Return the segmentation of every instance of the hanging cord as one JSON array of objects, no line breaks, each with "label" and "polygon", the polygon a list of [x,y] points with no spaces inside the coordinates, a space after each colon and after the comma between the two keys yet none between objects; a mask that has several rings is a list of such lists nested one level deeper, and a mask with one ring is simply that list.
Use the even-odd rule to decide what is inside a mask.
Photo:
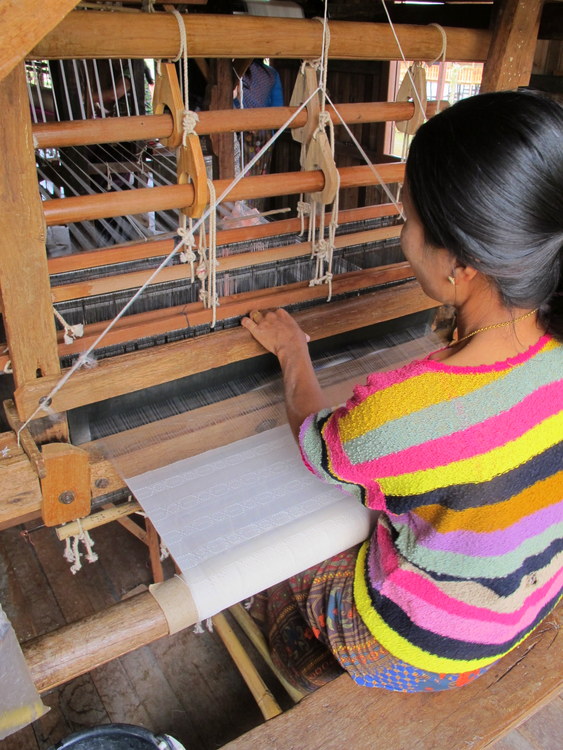
[{"label": "hanging cord", "polygon": [[182,15],[175,9],[169,10],[174,16],[178,23],[180,38],[180,45],[179,52],[173,60],[175,62],[182,60],[183,79],[183,89],[184,107],[182,124],[183,130],[183,145],[187,146],[187,136],[195,133],[195,129],[199,120],[197,112],[189,110],[188,50],[187,49],[187,39],[184,21]]},{"label": "hanging cord", "polygon": [[217,293],[216,272],[218,263],[216,257],[216,192],[212,181],[208,179],[209,201],[209,221],[208,246],[205,242],[205,234],[202,235],[199,249],[200,261],[196,272],[201,281],[202,286],[200,290],[199,297],[206,308],[212,308],[212,319],[211,328],[214,328],[216,324],[216,309],[219,303]]},{"label": "hanging cord", "polygon": [[[432,65],[438,62],[441,67],[446,64],[447,44],[447,35],[445,30],[440,24],[436,23],[431,23],[427,25],[433,26],[438,29],[441,35],[442,39],[442,46],[441,50],[439,54],[435,59],[428,63],[428,65]],[[436,101],[436,115],[441,111],[441,97],[438,96],[438,92],[437,90]]]},{"label": "hanging cord", "polygon": [[87,530],[83,529],[80,518],[76,520],[79,530],[79,534],[66,538],[65,549],[63,555],[66,560],[72,564],[70,570],[73,575],[77,573],[82,567],[81,558],[82,554],[79,549],[79,543],[82,542],[85,548],[85,555],[86,559],[89,563],[93,563],[98,560],[98,556],[93,550],[94,542]]},{"label": "hanging cord", "polygon": [[83,337],[84,331],[84,325],[80,324],[70,325],[53,305],[53,311],[55,316],[64,329],[64,343],[68,345],[72,344],[75,339]]},{"label": "hanging cord", "polygon": [[[89,357],[99,344],[131,307],[145,290],[168,264],[181,247],[183,242],[179,242],[162,261],[159,266],[155,269],[110,322],[85,352],[80,355],[72,366],[65,373],[46,396],[40,399],[40,403],[19,429],[17,434],[18,440],[22,430],[41,412],[48,409],[53,399],[75,373],[90,362]],[[233,189],[272,146],[318,92],[318,87],[280,127],[248,163],[240,174],[236,176],[215,201],[216,205],[221,204]],[[211,208],[208,208],[193,226],[193,232],[195,233],[211,213]]]},{"label": "hanging cord", "polygon": [[414,80],[403,51],[402,46],[397,35],[394,25],[391,19],[389,11],[386,5],[385,0],[381,0],[382,5],[395,40],[403,62],[407,65],[407,73],[409,77],[419,106],[425,115],[425,109],[416,88]]},{"label": "hanging cord", "polygon": [[[317,208],[317,203],[313,201],[310,209],[309,240],[312,244],[312,256],[315,260],[315,271],[309,285],[313,286],[327,283],[328,289],[327,303],[332,298],[333,260],[336,230],[338,226],[340,176],[337,172],[337,187],[332,206],[331,219],[329,226],[328,237],[325,237],[325,228],[326,216],[324,204]],[[327,4],[325,0],[324,17],[315,19],[322,23],[323,33],[321,57],[319,61],[321,100],[318,126],[311,139],[316,139],[321,133],[325,134],[328,127],[329,134],[328,138],[333,162],[335,155],[335,141],[334,126],[331,116],[326,110],[328,66],[328,54],[331,38],[327,15]],[[320,215],[318,232],[315,240],[315,217],[318,211]]]}]

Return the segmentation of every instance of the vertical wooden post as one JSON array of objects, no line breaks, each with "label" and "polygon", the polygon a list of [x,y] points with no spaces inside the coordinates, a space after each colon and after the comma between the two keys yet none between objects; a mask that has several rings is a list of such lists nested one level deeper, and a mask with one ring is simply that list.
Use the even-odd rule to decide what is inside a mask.
[{"label": "vertical wooden post", "polygon": [[492,39],[484,69],[481,87],[481,93],[504,90],[509,90],[528,85],[530,78],[537,39],[543,0],[500,0],[499,6],[493,28]]},{"label": "vertical wooden post", "polygon": [[[209,110],[224,109],[231,109],[233,105],[233,87],[232,64],[228,59],[210,60],[209,70],[210,74],[206,98]],[[234,142],[232,133],[217,133],[210,136],[213,150],[218,162],[219,174],[213,176],[221,179],[232,179],[234,175]]]},{"label": "vertical wooden post", "polygon": [[0,236],[0,282],[5,327],[16,387],[33,380],[39,375],[57,375],[60,370],[45,247],[46,228],[39,194],[31,129],[31,118],[25,79],[25,70],[22,62],[0,84],[0,152],[3,156],[0,165],[0,215],[2,219],[2,232]]}]

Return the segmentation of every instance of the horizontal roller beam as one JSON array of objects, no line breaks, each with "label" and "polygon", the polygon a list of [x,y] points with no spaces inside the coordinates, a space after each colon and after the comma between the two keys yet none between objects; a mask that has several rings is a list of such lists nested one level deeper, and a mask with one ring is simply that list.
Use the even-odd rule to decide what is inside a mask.
[{"label": "horizontal roller beam", "polygon": [[[150,352],[136,352],[100,361],[97,367],[75,373],[53,399],[52,408],[56,411],[63,411],[164,383],[221,366],[227,363],[240,361],[264,354],[263,348],[242,328],[214,332],[205,336],[151,348]],[[300,311],[294,316],[313,341],[400,317],[410,313],[435,307],[438,303],[426,296],[416,281],[408,281],[400,287],[387,288],[340,302],[331,303],[331,315],[327,314],[326,308]],[[36,409],[42,397],[46,396],[58,382],[59,377],[47,376],[17,388],[14,399],[21,419],[27,419]],[[249,309],[255,306],[249,297]],[[278,305],[284,304],[283,298],[278,301]]]},{"label": "horizontal roller beam", "polygon": [[[158,239],[158,235],[143,242],[135,242],[112,246],[48,259],[48,270],[50,275],[120,263],[124,263],[142,259],[169,255],[175,244],[174,238]],[[217,231],[217,246],[219,246],[263,238],[299,232],[301,228],[300,218],[289,218],[248,227],[247,226]],[[399,212],[395,205],[387,203],[339,211],[338,222],[340,227],[349,222],[357,222],[376,218],[397,216]],[[328,224],[332,217],[330,212],[325,214],[325,223]],[[308,228],[308,217],[305,217],[305,228]],[[1,353],[0,355],[0,368],[3,367]]]},{"label": "horizontal roller beam", "polygon": [[[120,319],[106,335],[101,346],[123,345],[128,342],[165,335],[170,332],[203,325],[211,326],[212,312],[199,301],[188,304],[131,315]],[[244,315],[253,307],[268,308],[298,304],[327,298],[327,287],[320,285],[311,286],[306,282],[297,282],[281,287],[243,293],[222,298],[216,313],[218,321],[232,319]],[[333,277],[333,295],[356,292],[384,284],[412,279],[413,273],[407,261],[367,270],[350,272]],[[70,345],[63,344],[59,334],[59,356],[78,354],[91,346],[105,329],[110,321],[104,321],[87,326],[85,337],[73,341]]]},{"label": "horizontal roller beam", "polygon": [[[112,117],[69,121],[38,123],[33,125],[32,130],[35,147],[44,149],[108,143],[166,138],[172,134],[173,126],[172,116],[166,113],[159,115]],[[261,108],[203,111],[198,113],[199,120],[196,127],[196,133],[201,136],[223,132],[236,132],[250,130],[274,130],[280,128],[296,111],[298,107],[269,107]],[[368,102],[364,103],[346,103],[337,105],[338,112],[344,121],[350,125],[366,123],[410,120],[414,114],[413,102]],[[291,129],[305,126],[307,119],[307,110],[302,110],[289,125]],[[329,105],[327,109],[335,125],[341,124],[340,118]],[[436,111],[436,102],[428,102],[427,117],[433,116]]]},{"label": "horizontal roller beam", "polygon": [[[43,203],[45,219],[48,226],[155,211],[169,210],[191,205],[195,196],[192,184],[164,186],[49,200]],[[252,176],[244,178],[226,195],[225,200],[234,201],[320,191],[324,186],[324,176],[320,170]],[[369,166],[339,168],[340,188],[379,185],[379,179]],[[405,163],[387,163],[374,166],[381,179],[385,184],[403,182]],[[230,186],[231,180],[215,180],[214,185],[218,197]]]},{"label": "horizontal roller beam", "polygon": [[[56,286],[51,289],[53,302],[57,303],[139,288],[145,282],[150,272],[146,270],[117,274]],[[218,258],[218,272],[227,272],[250,266],[254,267],[264,264],[303,257],[311,255],[311,242],[301,242],[293,244],[226,256]],[[335,248],[340,249],[399,237],[402,226],[382,227],[338,236],[335,240]],[[189,274],[189,267],[181,263],[163,268],[159,274],[151,283],[152,285],[177,281],[185,281]],[[80,339],[70,346],[79,345],[78,352],[86,348]]]},{"label": "horizontal roller beam", "polygon": [[[180,48],[180,36],[177,21],[171,14],[131,14],[75,11],[71,13],[30,52],[27,59],[118,58],[175,58]],[[223,58],[318,58],[321,54],[323,29],[318,20],[224,15],[190,14],[183,17],[190,57]],[[400,60],[401,55],[389,24],[382,23],[331,21],[329,58],[355,60]],[[438,28],[428,25],[399,25],[396,31],[406,59],[428,61],[438,58],[442,49],[442,36]],[[486,59],[491,37],[490,30],[446,28],[448,61],[482,61]]]}]

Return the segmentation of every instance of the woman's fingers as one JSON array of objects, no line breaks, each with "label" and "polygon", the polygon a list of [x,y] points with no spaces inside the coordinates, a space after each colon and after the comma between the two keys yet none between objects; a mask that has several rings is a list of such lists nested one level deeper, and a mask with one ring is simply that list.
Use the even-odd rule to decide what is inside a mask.
[{"label": "woman's fingers", "polygon": [[303,332],[293,318],[282,308],[271,310],[251,310],[248,315],[242,318],[241,325],[246,328],[257,341],[269,351],[277,355],[282,348],[293,343],[297,344],[310,341],[310,337]]}]

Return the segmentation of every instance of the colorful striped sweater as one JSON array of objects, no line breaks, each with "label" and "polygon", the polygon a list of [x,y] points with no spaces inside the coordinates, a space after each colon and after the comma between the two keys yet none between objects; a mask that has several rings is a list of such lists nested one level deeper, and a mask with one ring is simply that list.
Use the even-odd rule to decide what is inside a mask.
[{"label": "colorful striped sweater", "polygon": [[461,367],[428,359],[418,360],[392,372],[372,374],[345,406],[309,417],[301,427],[300,443],[304,461],[314,473],[354,494],[371,509],[382,511],[372,536],[360,549],[355,576],[355,600],[359,614],[371,632],[389,652],[418,668],[441,673],[460,673],[484,667],[510,651],[555,607],[563,589],[563,346],[546,335],[524,354],[493,366]]}]

